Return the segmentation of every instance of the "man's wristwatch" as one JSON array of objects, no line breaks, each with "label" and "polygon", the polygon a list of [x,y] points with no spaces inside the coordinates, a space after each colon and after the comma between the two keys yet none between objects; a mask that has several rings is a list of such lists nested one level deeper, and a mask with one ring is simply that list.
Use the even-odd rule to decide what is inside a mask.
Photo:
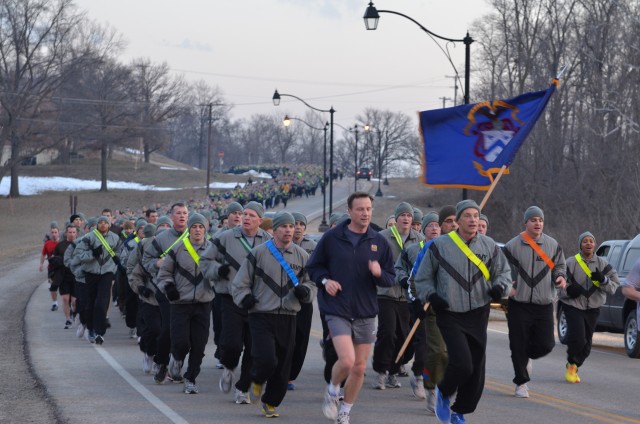
[{"label": "man's wristwatch", "polygon": [[321,282],[323,286],[327,286],[326,285],[329,280],[328,278],[323,278]]}]

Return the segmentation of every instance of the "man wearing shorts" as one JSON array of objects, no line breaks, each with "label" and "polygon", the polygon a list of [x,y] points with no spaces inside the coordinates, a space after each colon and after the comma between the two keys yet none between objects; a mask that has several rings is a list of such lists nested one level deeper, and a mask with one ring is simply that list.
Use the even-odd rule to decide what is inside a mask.
[{"label": "man wearing shorts", "polygon": [[[386,239],[370,228],[373,198],[367,193],[355,192],[348,197],[348,219],[327,232],[319,242],[307,265],[307,270],[311,278],[318,286],[318,302],[320,310],[325,317],[338,358],[332,369],[331,379],[324,396],[323,411],[324,415],[340,424],[349,423],[350,411],[363,383],[366,364],[376,332],[375,318],[378,313],[376,286],[391,287],[396,283],[391,249]],[[346,379],[344,402],[339,406],[339,391],[341,382]]]}]

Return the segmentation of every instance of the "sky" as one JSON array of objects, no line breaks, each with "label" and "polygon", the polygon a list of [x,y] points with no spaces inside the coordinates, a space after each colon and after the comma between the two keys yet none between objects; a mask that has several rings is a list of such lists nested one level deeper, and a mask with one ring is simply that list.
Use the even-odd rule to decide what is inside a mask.
[{"label": "sky", "polygon": [[[172,71],[190,81],[202,80],[219,88],[227,101],[235,105],[231,112],[232,119],[247,119],[256,114],[277,114],[303,117],[309,109],[296,99],[284,98],[277,110],[271,100],[274,90],[299,97],[318,109],[335,108],[335,123],[351,127],[367,107],[406,113],[417,123],[417,111],[442,107],[441,97],[454,98],[453,78],[454,70],[436,44],[415,24],[404,17],[382,13],[377,31],[366,31],[362,17],[368,4],[367,0],[183,0],[179,2],[160,0],[76,0],[76,4],[91,20],[114,27],[128,43],[121,57],[124,62],[143,57],[158,63],[166,62]],[[453,39],[462,39],[473,22],[490,12],[485,0],[380,0],[373,3],[380,10],[391,10],[408,15],[436,34]],[[464,73],[464,44],[448,44],[452,59],[462,77]],[[458,103],[462,102],[462,92],[458,89]],[[473,96],[473,74],[470,88]]]}]

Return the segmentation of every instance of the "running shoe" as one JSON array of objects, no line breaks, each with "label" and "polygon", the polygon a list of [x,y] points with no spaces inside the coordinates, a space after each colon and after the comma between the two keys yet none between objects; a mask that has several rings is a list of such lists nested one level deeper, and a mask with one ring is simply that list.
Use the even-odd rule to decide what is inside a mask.
[{"label": "running shoe", "polygon": [[392,374],[388,375],[384,385],[388,388],[399,388],[401,387],[401,383],[397,380],[397,378],[396,374]]},{"label": "running shoe", "polygon": [[466,421],[463,414],[455,413],[455,412],[451,414],[451,418],[450,423],[453,424],[466,424]]},{"label": "running shoe", "polygon": [[250,404],[251,402],[249,393],[245,392],[243,392],[240,390],[236,388],[234,396],[234,400],[236,404]]},{"label": "running shoe", "polygon": [[104,337],[101,335],[96,335],[95,338],[95,343],[98,345],[102,345],[104,342]]},{"label": "running shoe", "polygon": [[262,403],[262,410],[267,418],[276,418],[280,416],[277,412],[275,407],[270,405],[266,403]]},{"label": "running shoe", "polygon": [[69,329],[72,325],[72,321],[70,320],[66,320],[65,324],[64,329]]},{"label": "running shoe", "polygon": [[436,387],[435,391],[436,401],[435,410],[435,414],[438,420],[442,423],[448,424],[451,420],[450,399],[443,396],[438,387]]},{"label": "running shoe", "polygon": [[229,393],[233,384],[234,374],[233,376],[233,371],[225,367],[223,370],[222,374],[219,381],[219,389],[224,393]]},{"label": "running shoe", "polygon": [[175,360],[173,356],[171,356],[169,366],[169,370],[168,375],[171,380],[175,382],[183,382],[183,375],[182,377],[181,372],[183,365],[183,361],[179,360]]},{"label": "running shoe", "polygon": [[529,393],[527,384],[526,383],[521,385],[517,385],[515,391],[514,396],[518,398],[529,398]]},{"label": "running shoe", "polygon": [[260,401],[263,391],[263,384],[252,382],[251,385],[249,392],[249,399],[251,403],[256,404]]},{"label": "running shoe", "polygon": [[409,376],[408,371],[407,373],[405,365],[401,365],[397,374],[397,376],[401,377],[405,377]]},{"label": "running shoe", "polygon": [[423,382],[423,380],[422,376],[411,376],[410,381],[410,383],[414,397],[418,399],[426,399],[426,394]]},{"label": "running shoe", "polygon": [[578,375],[578,369],[577,365],[567,363],[566,366],[565,378],[568,383],[578,383],[580,382],[580,378]]},{"label": "running shoe", "polygon": [[349,424],[350,422],[350,418],[349,414],[345,412],[340,412],[336,420],[336,424]]},{"label": "running shoe", "polygon": [[55,302],[53,305],[52,303],[51,310],[52,311],[56,311],[58,310],[58,306]]},{"label": "running shoe", "polygon": [[167,376],[168,370],[166,365],[162,364],[160,364],[158,370],[154,376],[154,379],[155,383],[159,384],[163,384],[165,381]]},{"label": "running shoe", "polygon": [[330,394],[328,386],[326,390],[322,407],[322,411],[325,417],[331,420],[336,420],[338,415],[339,395],[334,395]]},{"label": "running shoe", "polygon": [[384,390],[386,387],[387,374],[386,372],[384,373],[378,373],[376,378],[376,382],[374,383],[373,388],[379,390]]},{"label": "running shoe", "polygon": [[187,394],[198,394],[199,392],[198,388],[195,383],[185,378],[184,383],[184,393]]},{"label": "running shoe", "polygon": [[145,374],[149,374],[151,372],[152,366],[152,361],[153,357],[149,356],[145,353],[143,353],[143,356],[142,369]]},{"label": "running shoe", "polygon": [[435,391],[434,389],[430,389],[426,391],[426,408],[429,412],[434,413],[435,413],[435,409],[436,399]]},{"label": "running shoe", "polygon": [[84,336],[85,332],[85,327],[83,324],[79,324],[77,327],[76,333],[76,337],[81,338]]}]

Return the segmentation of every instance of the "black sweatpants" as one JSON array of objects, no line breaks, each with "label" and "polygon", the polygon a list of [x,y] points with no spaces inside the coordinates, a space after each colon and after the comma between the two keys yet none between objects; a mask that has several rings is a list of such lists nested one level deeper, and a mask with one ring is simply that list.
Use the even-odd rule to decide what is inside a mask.
[{"label": "black sweatpants", "polygon": [[138,305],[138,296],[131,288],[128,282],[128,279],[125,274],[124,278],[126,283],[124,290],[124,297],[119,300],[119,304],[124,301],[125,305],[124,309],[125,313],[125,324],[129,329],[136,328],[137,321]]},{"label": "black sweatpants", "polygon": [[313,315],[313,303],[301,303],[301,308],[296,317],[295,344],[289,378],[291,381],[296,380],[302,368],[305,359],[309,341]]},{"label": "black sweatpants", "polygon": [[203,303],[181,304],[170,304],[171,312],[171,353],[175,360],[183,361],[189,353],[188,365],[184,377],[190,381],[195,383],[196,379],[200,372],[201,366],[209,336],[211,302]]},{"label": "black sweatpants", "polygon": [[234,370],[240,362],[241,354],[242,359],[240,376],[235,386],[238,390],[246,393],[249,389],[251,381],[250,377],[251,365],[251,335],[247,311],[243,310],[234,303],[231,295],[225,294],[220,294],[221,306],[222,330],[220,340],[220,361],[226,368]]},{"label": "black sweatpants", "polygon": [[590,354],[592,345],[592,340],[600,310],[600,308],[583,310],[563,303],[562,307],[565,314],[567,326],[567,363],[576,364],[579,368]]},{"label": "black sweatpants", "polygon": [[220,359],[220,351],[219,347],[220,345],[221,323],[221,299],[219,294],[216,294],[212,302],[212,308],[211,315],[212,313],[213,336],[213,341],[216,346],[216,350],[213,357]]},{"label": "black sweatpants", "polygon": [[167,298],[160,290],[156,290],[155,293],[156,300],[158,300],[161,319],[161,328],[156,340],[156,354],[154,360],[155,363],[161,365],[168,365],[169,363],[170,350],[171,346],[170,333],[170,304]]},{"label": "black sweatpants", "polygon": [[140,335],[140,350],[150,356],[156,356],[157,352],[157,341],[162,329],[161,321],[162,321],[160,309],[161,307],[144,302],[142,302],[139,309],[141,314],[142,328]]},{"label": "black sweatpants", "polygon": [[529,359],[538,359],[550,353],[555,345],[554,330],[553,304],[542,305],[518,302],[509,298],[507,316],[511,356],[515,375],[513,382],[517,385],[522,385],[531,380],[526,368]]},{"label": "black sweatpants", "polygon": [[265,391],[262,397],[262,402],[278,407],[286,395],[294,347],[291,341],[295,338],[296,326],[296,316],[284,314],[252,313],[249,317],[253,349],[252,354],[253,363],[251,370],[251,381],[261,384],[266,383]]},{"label": "black sweatpants", "polygon": [[379,297],[377,298],[379,308],[377,336],[373,353],[373,369],[379,373],[389,372],[389,374],[396,374],[399,369],[400,363],[395,363],[395,359],[408,334],[409,330],[410,312],[406,301],[400,301]]},{"label": "black sweatpants", "polygon": [[114,273],[98,274],[86,273],[85,277],[88,291],[87,310],[87,328],[94,331],[98,335],[104,336],[106,332],[106,319],[110,298],[111,289],[114,278]]},{"label": "black sweatpants", "polygon": [[76,312],[78,313],[81,324],[87,326],[88,320],[88,285],[84,282],[76,281],[75,284],[76,308]]},{"label": "black sweatpants", "polygon": [[437,311],[436,320],[449,354],[448,362],[442,381],[437,385],[444,397],[452,396],[457,390],[456,402],[451,407],[452,411],[462,414],[466,414],[474,412],[482,394],[485,380],[487,332],[490,304],[467,312],[459,313],[447,311]]}]

